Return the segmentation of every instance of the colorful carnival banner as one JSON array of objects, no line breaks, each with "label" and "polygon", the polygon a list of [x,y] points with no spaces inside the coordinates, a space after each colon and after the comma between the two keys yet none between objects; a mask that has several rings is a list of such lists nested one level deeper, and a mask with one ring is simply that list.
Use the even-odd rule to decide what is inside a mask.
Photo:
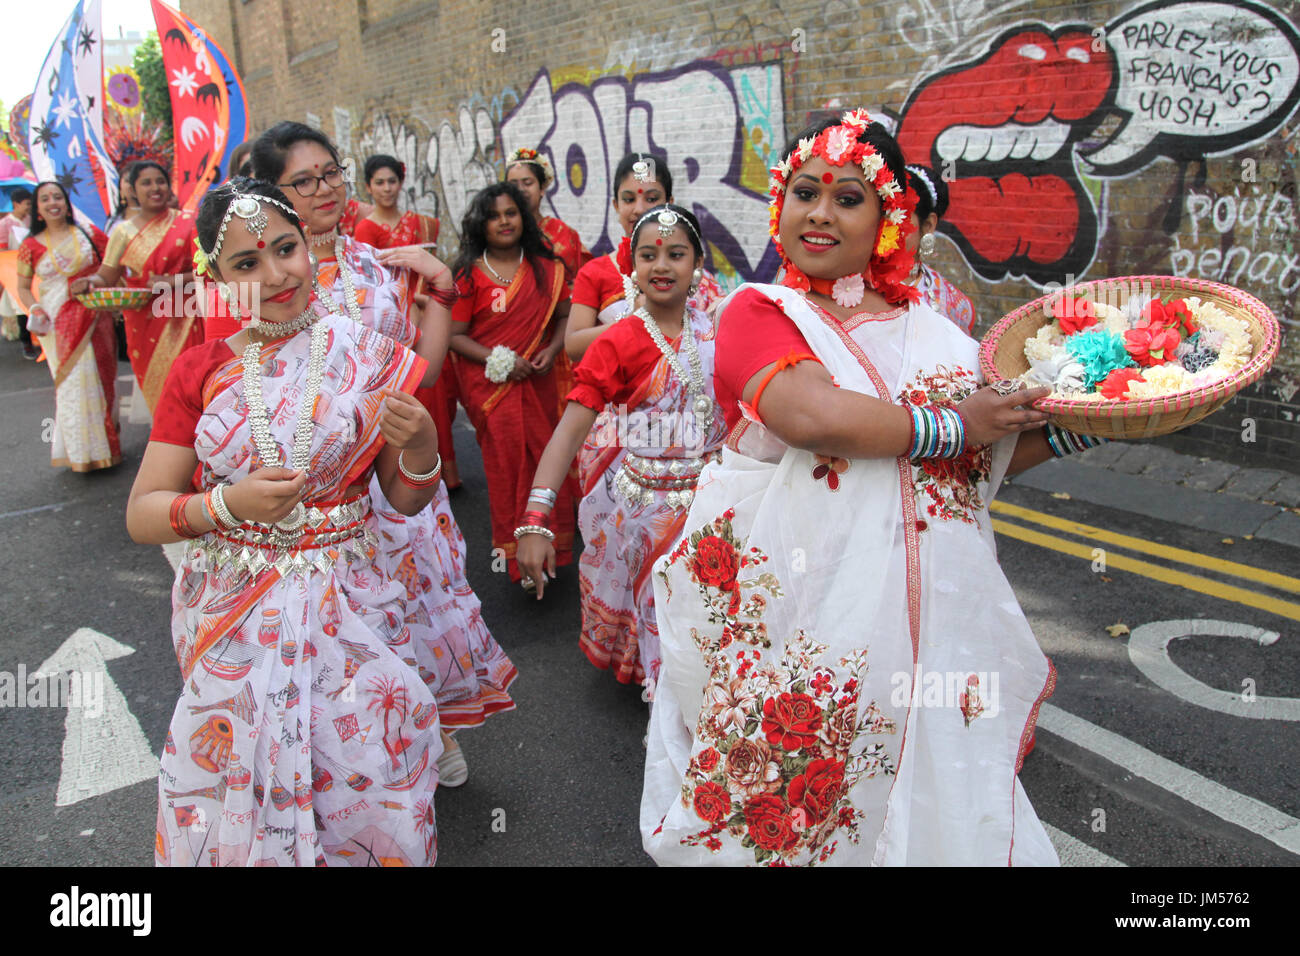
[{"label": "colorful carnival banner", "polygon": [[102,228],[116,204],[116,177],[104,175],[109,163],[102,136],[103,86],[102,49],[100,29],[100,0],[79,0],[53,43],[42,67],[31,101],[28,148],[32,170],[39,180],[58,180],[67,190],[77,211]]},{"label": "colorful carnival banner", "polygon": [[242,86],[223,51],[205,32],[180,12],[157,0],[151,0],[169,85],[175,154],[175,191],[182,207],[194,209],[210,185],[220,181],[231,151],[247,133],[247,115]]}]

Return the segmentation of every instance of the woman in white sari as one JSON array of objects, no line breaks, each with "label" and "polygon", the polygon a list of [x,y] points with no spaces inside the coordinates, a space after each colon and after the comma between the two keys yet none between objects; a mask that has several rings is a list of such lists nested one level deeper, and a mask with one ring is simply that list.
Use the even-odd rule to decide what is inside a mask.
[{"label": "woman in white sari", "polygon": [[[19,297],[29,316],[28,327],[44,347],[56,391],[55,424],[51,434],[51,464],[81,473],[114,466],[121,461],[115,394],[117,347],[111,314],[88,309],[69,294],[70,283],[95,272],[102,259],[107,237],[92,225],[88,230],[76,223],[66,191],[58,182],[43,182],[36,187],[31,234],[20,244],[17,266]],[[39,302],[33,293],[33,278],[39,278]]]},{"label": "woman in white sari", "polygon": [[1046,389],[1009,394],[1009,385],[980,389],[976,344],[903,284],[912,262],[903,242],[912,203],[901,154],[888,134],[859,111],[806,130],[773,171],[773,234],[786,264],[783,285],[745,285],[721,305],[714,386],[730,429],[721,462],[705,468],[680,543],[656,566],[656,603],[663,661],[651,719],[641,821],[645,849],[661,864],[1056,864],[1057,858],[1016,776],[1041,704],[1055,679],[998,565],[987,506],[1003,476],[1049,458],[1043,414],[1031,407]]}]

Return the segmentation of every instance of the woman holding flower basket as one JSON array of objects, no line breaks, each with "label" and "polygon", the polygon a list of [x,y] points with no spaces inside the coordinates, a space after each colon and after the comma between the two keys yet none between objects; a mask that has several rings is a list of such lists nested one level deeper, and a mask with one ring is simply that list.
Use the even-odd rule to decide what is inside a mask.
[{"label": "woman holding flower basket", "polygon": [[976,344],[905,283],[914,261],[905,244],[915,201],[897,143],[862,110],[813,126],[787,148],[772,177],[772,234],[785,263],[783,285],[744,285],[721,304],[716,347],[715,390],[729,427],[721,462],[705,467],[680,542],[656,565],[656,602],[662,661],[651,721],[641,819],[644,847],[660,864],[1056,864],[1056,855],[1017,778],[1041,702],[1054,687],[1054,675],[997,564],[988,504],[1003,477],[1051,457],[1042,429],[1047,415],[1031,407],[1047,390],[981,385]]}]

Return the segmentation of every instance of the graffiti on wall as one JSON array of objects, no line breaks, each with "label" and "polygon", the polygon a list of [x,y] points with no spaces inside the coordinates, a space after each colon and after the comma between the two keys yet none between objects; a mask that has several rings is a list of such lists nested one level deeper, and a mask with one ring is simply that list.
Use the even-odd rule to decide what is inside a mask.
[{"label": "graffiti on wall", "polygon": [[[443,219],[443,235],[454,235],[474,193],[503,176],[503,158],[517,146],[533,146],[549,156],[558,180],[543,201],[543,212],[560,218],[577,230],[587,247],[598,254],[613,249],[623,231],[610,203],[614,170],[628,151],[653,151],[666,156],[674,176],[675,199],[694,209],[710,241],[711,268],[732,282],[773,275],[777,260],[767,241],[767,171],[784,139],[784,73],[779,60],[752,62],[729,54],[729,63],[704,60],[632,77],[602,76],[572,80],[559,71],[540,70],[521,96],[512,90],[498,92],[494,100],[461,105],[455,118],[433,127],[384,108],[373,108],[361,123],[358,156],[389,152],[407,165],[405,189],[408,207]],[[702,123],[707,124],[710,135],[701,135]]]},{"label": "graffiti on wall", "polygon": [[[1098,252],[1098,181],[1132,175],[1162,157],[1180,163],[1179,186],[1188,163],[1242,151],[1276,134],[1300,102],[1300,35],[1294,25],[1267,6],[1248,0],[1231,3],[1157,0],[1120,15],[1103,26],[1021,24],[1002,31],[978,57],[921,78],[902,109],[898,137],[908,159],[932,165],[949,180],[952,209],[941,227],[976,273],[988,281],[1022,277],[1039,284],[1085,274]],[[1170,233],[1179,227],[1187,192],[1180,187],[1165,222]]]}]

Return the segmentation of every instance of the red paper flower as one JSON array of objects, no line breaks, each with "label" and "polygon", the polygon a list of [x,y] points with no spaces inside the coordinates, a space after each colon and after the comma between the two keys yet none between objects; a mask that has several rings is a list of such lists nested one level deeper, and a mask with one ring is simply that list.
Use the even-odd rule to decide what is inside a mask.
[{"label": "red paper flower", "polygon": [[1069,335],[1094,325],[1098,322],[1094,304],[1085,298],[1062,297],[1055,305],[1053,313],[1065,335]]},{"label": "red paper flower", "polygon": [[1107,398],[1113,400],[1125,400],[1128,386],[1130,382],[1142,379],[1141,372],[1133,368],[1114,369],[1098,386],[1098,391]]},{"label": "red paper flower", "polygon": [[1179,333],[1176,329],[1165,326],[1162,320],[1154,316],[1144,317],[1138,326],[1125,332],[1124,337],[1127,350],[1134,360],[1144,367],[1159,365],[1171,360],[1181,340]]},{"label": "red paper flower", "polygon": [[1166,304],[1153,299],[1143,312],[1143,319],[1162,325],[1164,328],[1177,331],[1180,337],[1190,336],[1197,331],[1190,309],[1183,299],[1176,299]]},{"label": "red paper flower", "polygon": [[632,275],[634,271],[631,252],[631,241],[629,236],[624,236],[620,242],[616,255],[616,263],[620,272],[624,275]]},{"label": "red paper flower", "polygon": [[764,702],[762,728],[769,744],[787,751],[793,751],[814,744],[823,722],[823,713],[811,696],[799,693],[784,693],[776,698],[769,698]]}]

